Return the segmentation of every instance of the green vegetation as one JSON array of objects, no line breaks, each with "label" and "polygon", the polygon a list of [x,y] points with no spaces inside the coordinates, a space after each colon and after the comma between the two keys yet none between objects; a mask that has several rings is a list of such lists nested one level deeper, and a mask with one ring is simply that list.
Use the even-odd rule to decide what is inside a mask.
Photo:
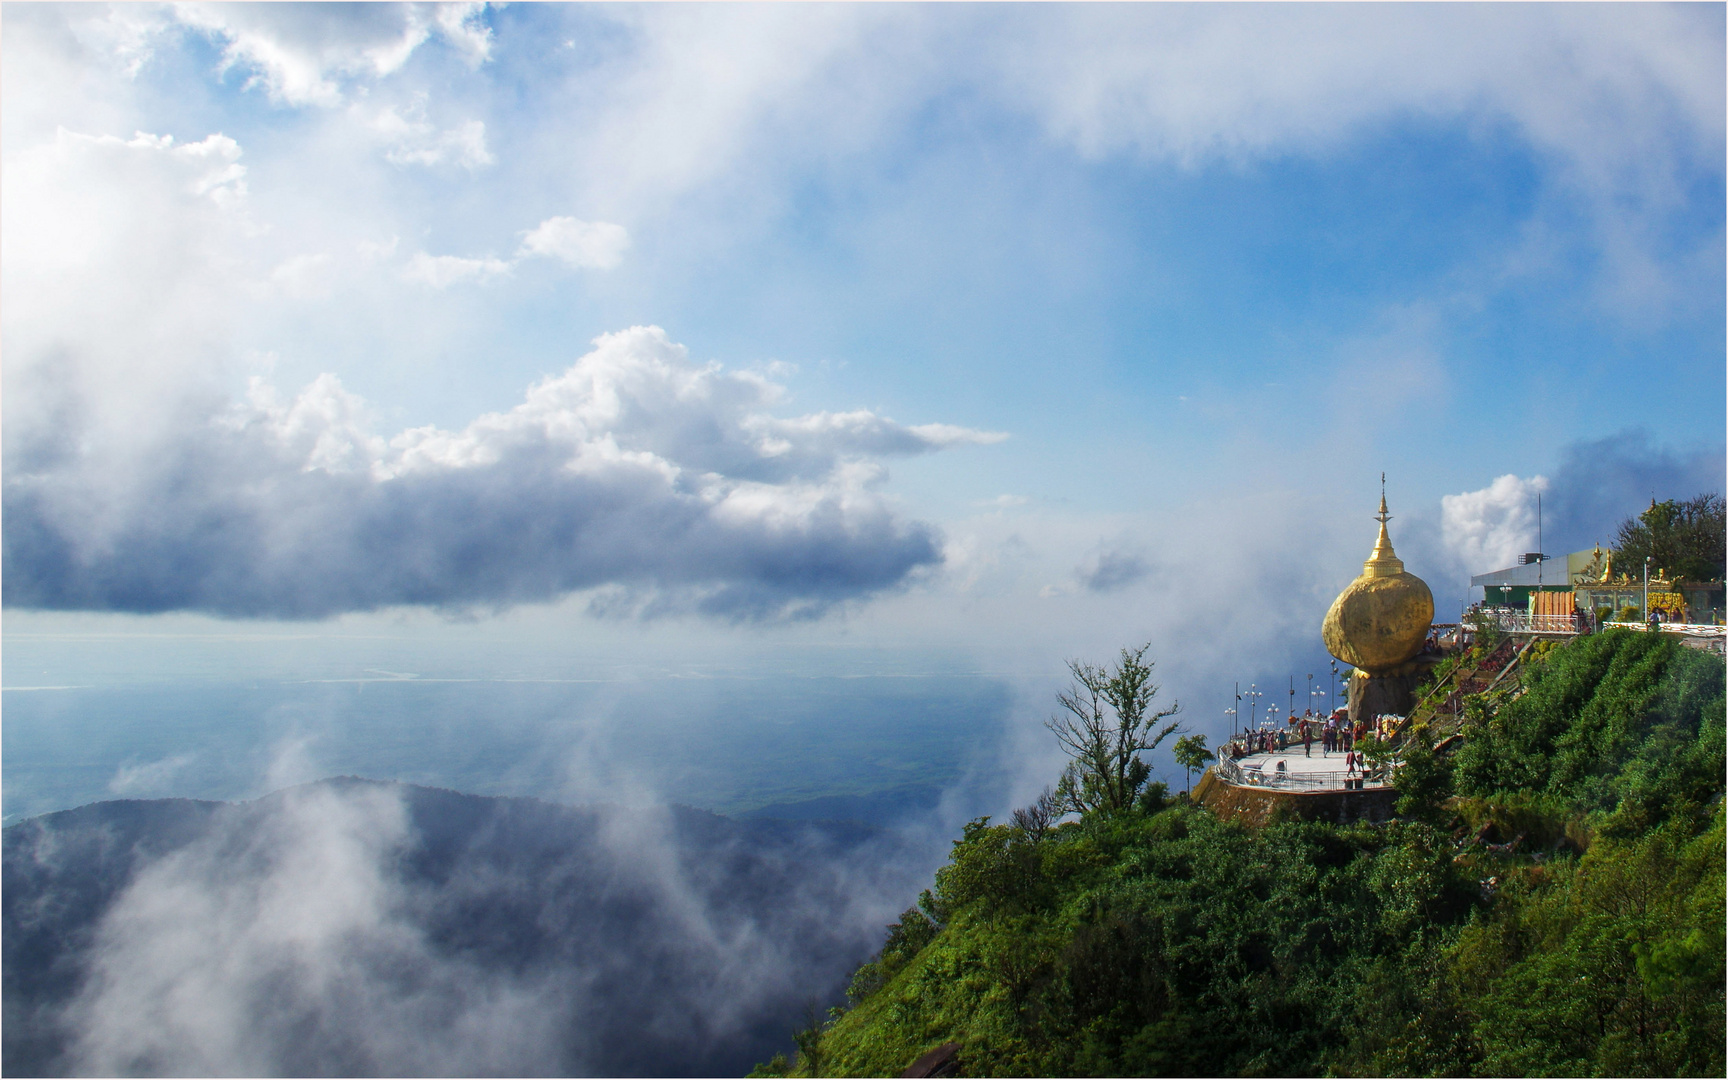
[{"label": "green vegetation", "polygon": [[1188,786],[1191,790],[1191,777],[1194,770],[1204,770],[1207,762],[1214,760],[1214,754],[1207,748],[1205,737],[1196,733],[1181,738],[1174,744],[1173,755],[1176,762],[1183,767],[1189,781]]},{"label": "green vegetation", "polygon": [[1255,832],[1188,805],[1165,806],[1162,790],[1064,822],[1036,827],[971,822],[933,884],[891,929],[881,953],[855,974],[847,1006],[800,1036],[800,1056],[761,1067],[762,1075],[896,1075],[922,1053],[952,1040],[966,1075],[1722,1075],[1724,1070],[1724,663],[1655,634],[1615,630],[1554,649],[1528,663],[1524,695],[1480,716],[1454,756],[1412,747],[1398,781],[1400,819],[1383,825],[1282,821]]},{"label": "green vegetation", "polygon": [[1652,573],[1662,569],[1677,577],[1696,582],[1723,580],[1725,569],[1725,541],[1728,537],[1728,517],[1722,497],[1707,493],[1688,500],[1656,503],[1636,518],[1629,518],[1620,526],[1612,557],[1617,570],[1636,577],[1642,573],[1643,559],[1650,557]]},{"label": "green vegetation", "polygon": [[1149,645],[1135,650],[1123,649],[1114,667],[1106,668],[1074,660],[1068,662],[1074,685],[1057,696],[1063,712],[1046,723],[1071,759],[1055,790],[1059,807],[1078,814],[1121,812],[1133,806],[1150,776],[1150,766],[1138,755],[1157,748],[1166,738],[1180,730],[1180,722],[1159,723],[1180,711],[1179,703],[1161,711],[1152,708],[1160,687],[1151,681],[1152,667],[1143,659]]}]

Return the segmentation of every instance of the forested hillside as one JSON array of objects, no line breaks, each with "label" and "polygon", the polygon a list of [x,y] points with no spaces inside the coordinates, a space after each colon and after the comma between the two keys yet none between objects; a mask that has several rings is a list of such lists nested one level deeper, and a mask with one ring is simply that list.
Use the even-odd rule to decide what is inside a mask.
[{"label": "forested hillside", "polygon": [[1133,804],[1042,829],[1034,816],[1013,825],[972,822],[933,884],[891,929],[882,952],[854,976],[847,1006],[798,1035],[798,1055],[761,1066],[758,1075],[896,1075],[931,1048],[956,1042],[961,1075],[1722,1075],[1724,1071],[1724,662],[1659,635],[1616,630],[1550,650],[1525,672],[1526,693],[1477,721],[1455,755],[1416,751],[1400,778],[1399,820],[1377,826],[1285,821],[1255,832],[1188,805],[1167,805],[1155,785]]}]

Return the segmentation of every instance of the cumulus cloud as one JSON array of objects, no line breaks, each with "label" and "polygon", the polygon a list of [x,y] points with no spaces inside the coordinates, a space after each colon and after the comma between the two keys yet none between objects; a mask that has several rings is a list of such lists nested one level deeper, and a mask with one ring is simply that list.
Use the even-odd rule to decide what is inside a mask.
[{"label": "cumulus cloud", "polygon": [[425,98],[421,95],[403,107],[387,106],[363,121],[386,147],[385,158],[393,164],[432,166],[450,163],[470,170],[494,164],[496,159],[488,149],[484,122],[476,119],[462,122],[448,129],[440,129],[428,118]]},{"label": "cumulus cloud", "polygon": [[555,258],[571,268],[610,270],[619,264],[630,244],[629,234],[623,226],[605,222],[588,222],[565,216],[556,216],[527,231],[514,259],[508,261],[489,256],[474,258],[418,252],[410,258],[402,271],[405,280],[441,289],[463,282],[484,281],[508,275],[524,260],[536,257]]},{"label": "cumulus cloud", "polygon": [[423,284],[436,289],[443,289],[455,284],[470,281],[481,281],[506,275],[513,269],[513,264],[490,256],[475,258],[447,255],[434,256],[421,251],[409,259],[402,273],[406,280]]},{"label": "cumulus cloud", "polygon": [[[460,431],[420,426],[386,439],[372,430],[368,406],[327,374],[289,401],[257,378],[247,399],[189,423],[166,443],[130,460],[123,478],[78,449],[76,430],[42,431],[8,458],[4,573],[7,604],[21,607],[145,611],[189,609],[239,616],[315,617],[400,604],[499,606],[554,598],[575,590],[613,587],[658,611],[695,609],[730,618],[804,617],[903,583],[916,569],[940,563],[940,540],[930,526],[899,521],[874,488],[884,474],[879,459],[1002,437],[945,425],[906,426],[864,411],[783,418],[769,412],[784,390],[764,376],[696,364],[660,329],[640,327],[601,337],[571,368],[532,387],[517,408],[481,416]],[[121,507],[103,497],[120,481],[130,494]]]},{"label": "cumulus cloud", "polygon": [[1441,497],[1442,543],[1459,565],[1479,574],[1513,565],[1523,553],[1537,550],[1537,496],[1549,489],[1548,479],[1539,475],[1526,480],[1508,473],[1481,490]]},{"label": "cumulus cloud", "polygon": [[[0,205],[0,259],[6,264],[4,333],[6,466],[9,476],[25,447],[44,448],[75,426],[90,453],[122,455],[122,447],[145,447],[180,420],[176,413],[188,396],[203,393],[228,347],[240,306],[236,290],[282,266],[258,267],[253,248],[269,231],[252,216],[246,165],[236,141],[217,133],[193,142],[142,132],[128,138],[60,130],[53,139],[7,158],[7,197]],[[312,263],[286,269],[287,283],[316,277]]]},{"label": "cumulus cloud", "polygon": [[[238,143],[218,134],[192,143],[144,133],[129,139],[64,132],[10,161],[0,252],[6,260],[4,546],[6,601],[10,606],[141,611],[192,609],[234,616],[317,616],[403,604],[487,607],[553,599],[575,590],[606,590],[606,610],[705,611],[733,619],[807,615],[902,584],[915,569],[939,564],[941,545],[932,527],[899,519],[879,492],[884,459],[1002,437],[943,424],[904,425],[866,410],[779,414],[785,390],[766,374],[696,365],[658,329],[638,328],[605,337],[566,373],[535,386],[517,408],[480,417],[465,427],[381,431],[371,408],[329,373],[287,396],[257,377],[238,402],[229,387],[244,371],[232,345],[238,323],[258,298],[326,295],[356,269],[338,247],[283,256],[277,232],[254,216]],[[515,264],[494,258],[378,250],[373,261],[430,290],[501,279]]]},{"label": "cumulus cloud", "polygon": [[[1724,490],[1724,452],[1721,446],[1681,450],[1654,444],[1647,432],[1632,430],[1595,440],[1578,441],[1565,447],[1552,477],[1537,476],[1524,479],[1508,473],[1482,489],[1441,498],[1442,543],[1461,574],[1478,574],[1513,565],[1523,553],[1537,550],[1539,526],[1546,552],[1551,555],[1614,542],[1620,523],[1644,510],[1650,500],[1679,499]],[[1542,495],[1540,524],[1537,496]]]},{"label": "cumulus cloud", "polygon": [[420,46],[436,35],[451,44],[472,66],[489,59],[492,37],[483,19],[484,5],[463,3],[427,9],[420,5],[361,5],[336,12],[300,10],[288,5],[235,5],[179,4],[172,12],[185,26],[204,33],[222,46],[224,71],[235,67],[250,73],[247,87],[261,87],[272,100],[288,106],[336,107],[346,99],[345,82],[372,81],[397,73]]},{"label": "cumulus cloud", "polygon": [[541,256],[556,258],[573,267],[609,269],[617,266],[630,242],[629,234],[622,226],[605,222],[589,222],[563,216],[554,216],[526,233],[518,253],[519,257]]},{"label": "cumulus cloud", "polygon": [[175,26],[171,11],[154,5],[116,4],[107,6],[98,17],[74,18],[67,23],[75,38],[89,50],[103,57],[127,78],[135,78],[152,56],[159,43]]}]

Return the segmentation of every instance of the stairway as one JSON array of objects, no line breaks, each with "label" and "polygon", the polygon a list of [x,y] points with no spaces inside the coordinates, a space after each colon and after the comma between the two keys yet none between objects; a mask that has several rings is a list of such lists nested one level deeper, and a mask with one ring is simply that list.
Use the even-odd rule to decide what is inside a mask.
[{"label": "stairway", "polygon": [[1491,652],[1473,664],[1462,663],[1422,692],[1409,714],[1393,731],[1390,741],[1395,752],[1403,747],[1411,732],[1420,727],[1428,728],[1438,742],[1459,734],[1464,721],[1464,698],[1473,695],[1488,695],[1494,705],[1522,694],[1522,685],[1512,675],[1535,641],[1534,637],[1521,643],[1509,637]]}]

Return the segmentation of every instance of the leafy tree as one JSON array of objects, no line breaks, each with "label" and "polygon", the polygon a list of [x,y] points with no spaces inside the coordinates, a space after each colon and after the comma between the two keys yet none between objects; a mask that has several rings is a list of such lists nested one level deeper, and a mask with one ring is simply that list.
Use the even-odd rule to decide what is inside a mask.
[{"label": "leafy tree", "polygon": [[1151,681],[1152,666],[1143,660],[1148,644],[1134,650],[1123,649],[1117,663],[1109,669],[1075,660],[1068,661],[1074,684],[1057,698],[1067,715],[1057,715],[1046,722],[1072,760],[1055,790],[1065,810],[1081,813],[1122,811],[1131,807],[1150,774],[1150,768],[1139,754],[1156,748],[1168,736],[1180,730],[1180,722],[1159,723],[1180,711],[1179,702],[1156,712],[1152,706],[1160,687]]},{"label": "leafy tree", "polygon": [[1689,500],[1653,502],[1650,508],[1634,518],[1628,518],[1620,526],[1613,553],[1616,569],[1636,577],[1641,576],[1644,559],[1649,558],[1652,571],[1663,570],[1674,576],[1696,582],[1724,579],[1728,530],[1723,498],[1715,494],[1703,494]]},{"label": "leafy tree", "polygon": [[1179,738],[1173,748],[1174,760],[1185,768],[1187,786],[1191,792],[1191,775],[1193,771],[1204,769],[1207,762],[1214,760],[1214,756],[1207,747],[1205,737],[1198,733]]},{"label": "leafy tree", "polygon": [[1393,775],[1393,784],[1399,795],[1393,809],[1402,817],[1433,823],[1441,817],[1445,800],[1452,793],[1453,779],[1451,767],[1434,752],[1431,735],[1425,728],[1413,732],[1404,750],[1401,765]]}]

